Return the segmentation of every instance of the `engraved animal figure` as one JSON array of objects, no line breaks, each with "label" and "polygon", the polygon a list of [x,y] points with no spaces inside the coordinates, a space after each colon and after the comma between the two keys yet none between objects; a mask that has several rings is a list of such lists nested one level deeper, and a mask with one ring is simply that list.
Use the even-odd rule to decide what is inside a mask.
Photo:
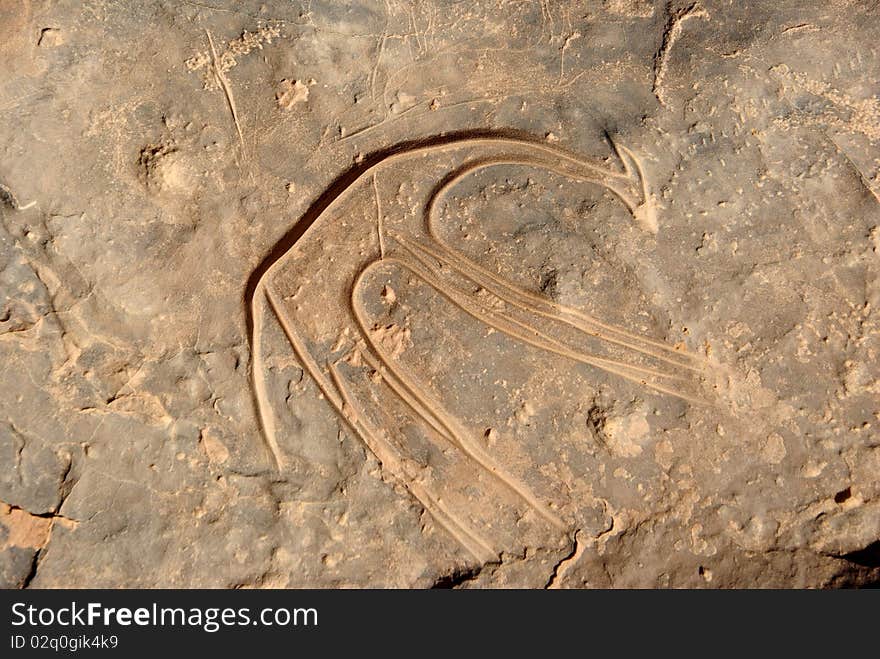
[{"label": "engraved animal figure", "polygon": [[[586,159],[525,134],[512,131],[468,131],[400,144],[371,156],[339,177],[306,213],[253,274],[247,290],[252,383],[255,402],[269,452],[280,470],[285,458],[278,441],[264,361],[263,330],[268,313],[274,315],[301,364],[338,415],[376,457],[386,475],[405,486],[422,507],[478,561],[491,562],[512,548],[525,527],[545,536],[568,537],[574,525],[517,476],[501,465],[479,440],[480,432],[461,421],[396,353],[371,320],[363,295],[368,282],[391,268],[428,287],[464,315],[519,342],[641,385],[657,392],[697,403],[702,401],[695,383],[704,369],[700,359],[557,302],[506,279],[450,244],[440,232],[438,208],[449,191],[468,176],[498,165],[518,165],[543,169],[577,183],[600,185],[624,205],[642,230],[657,232],[657,220],[639,160],[627,147],[612,143],[622,170]],[[384,214],[376,177],[383,169],[399,165],[436,176],[414,227]],[[424,441],[442,449],[442,473],[413,451],[412,441]],[[344,211],[344,202],[361,199],[375,207],[375,215],[355,216]],[[328,245],[321,233],[339,222],[346,228],[333,234],[337,244]],[[348,341],[331,346],[327,337],[330,330],[342,330]],[[316,297],[302,292],[314,282],[321,293]]]}]

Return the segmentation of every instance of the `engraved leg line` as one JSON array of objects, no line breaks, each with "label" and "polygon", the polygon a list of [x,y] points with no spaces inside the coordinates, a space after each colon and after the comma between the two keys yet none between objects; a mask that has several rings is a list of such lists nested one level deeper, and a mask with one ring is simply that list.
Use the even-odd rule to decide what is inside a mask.
[{"label": "engraved leg line", "polygon": [[[338,410],[345,418],[352,431],[359,437],[380,463],[392,476],[402,483],[419,503],[449,535],[463,547],[478,561],[482,564],[498,561],[498,553],[488,542],[455,515],[423,486],[414,475],[408,475],[404,460],[388,441],[382,438],[382,431],[372,426],[364,413],[345,385],[336,365],[328,363],[328,370],[343,402],[344,408]],[[349,416],[343,415],[346,406],[351,411]]]},{"label": "engraved leg line", "polygon": [[516,493],[550,523],[563,531],[566,525],[554,514],[522,483],[508,474],[498,465],[474,442],[469,438],[467,433],[450,414],[421,387],[415,384],[415,378],[408,374],[403,366],[393,360],[378,342],[374,341],[365,318],[366,313],[358,298],[357,293],[364,276],[375,262],[360,272],[352,288],[351,304],[355,318],[366,341],[377,356],[382,365],[422,407],[430,413],[454,439],[459,449],[475,461],[489,473],[496,477],[501,483]]}]

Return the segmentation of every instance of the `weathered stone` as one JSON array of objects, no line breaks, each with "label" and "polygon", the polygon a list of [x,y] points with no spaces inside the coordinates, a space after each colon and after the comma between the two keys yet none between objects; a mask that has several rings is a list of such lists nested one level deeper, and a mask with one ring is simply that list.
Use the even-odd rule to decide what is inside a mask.
[{"label": "weathered stone", "polygon": [[880,15],[874,3],[840,0],[833,3],[611,0],[591,3],[286,2],[143,3],[4,3],[0,11],[0,381],[0,585],[11,587],[335,587],[830,587],[867,585],[880,579],[880,326],[880,75]]}]

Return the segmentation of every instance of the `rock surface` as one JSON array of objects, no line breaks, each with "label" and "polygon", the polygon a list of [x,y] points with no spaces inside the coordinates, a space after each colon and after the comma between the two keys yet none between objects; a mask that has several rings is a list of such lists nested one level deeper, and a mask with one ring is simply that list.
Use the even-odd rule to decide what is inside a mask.
[{"label": "rock surface", "polygon": [[604,0],[593,2],[76,1],[0,0],[0,395],[0,585],[7,587],[819,587],[870,585],[880,579],[880,55],[877,3]]}]

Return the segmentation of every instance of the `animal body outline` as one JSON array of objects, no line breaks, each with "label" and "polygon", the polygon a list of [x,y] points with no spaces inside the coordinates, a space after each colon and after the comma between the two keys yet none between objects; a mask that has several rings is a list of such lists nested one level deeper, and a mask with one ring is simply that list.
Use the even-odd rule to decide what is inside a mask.
[{"label": "animal body outline", "polygon": [[[445,243],[436,228],[436,208],[446,193],[467,176],[490,167],[507,164],[537,167],[577,181],[602,186],[623,203],[642,230],[657,233],[656,213],[640,162],[633,152],[609,139],[623,170],[585,159],[526,133],[512,130],[469,130],[402,142],[372,154],[340,175],[277,244],[251,276],[246,291],[250,368],[255,405],[269,454],[280,471],[285,461],[277,440],[274,415],[268,397],[263,359],[262,333],[267,310],[273,313],[300,363],[343,422],[367,446],[387,472],[401,482],[435,520],[481,563],[497,560],[498,550],[489,539],[472,527],[427,487],[416,462],[401,454],[374,423],[344,382],[337,363],[327,362],[322,366],[283,307],[271,281],[293,250],[323,218],[327,218],[349,193],[371,177],[376,194],[378,241],[378,257],[352,275],[349,313],[361,334],[358,345],[365,363],[379,375],[381,384],[432,432],[453,445],[560,533],[570,533],[566,523],[520,480],[503,470],[462,424],[371,336],[357,291],[373,268],[391,263],[435,288],[447,300],[472,317],[491,326],[517,340],[695,403],[706,402],[676,389],[677,371],[699,374],[704,367],[700,358],[605,322],[509,282]],[[412,239],[391,231],[383,235],[381,207],[374,177],[380,169],[410,157],[472,150],[485,147],[501,151],[495,155],[467,157],[435,185],[421,214],[427,240]],[[536,326],[535,319],[646,355],[673,371],[637,366],[584,353]],[[500,313],[469,297],[466,291],[445,280],[441,268],[468,279],[516,312]],[[385,240],[391,238],[398,249],[393,255],[386,254]]]}]

